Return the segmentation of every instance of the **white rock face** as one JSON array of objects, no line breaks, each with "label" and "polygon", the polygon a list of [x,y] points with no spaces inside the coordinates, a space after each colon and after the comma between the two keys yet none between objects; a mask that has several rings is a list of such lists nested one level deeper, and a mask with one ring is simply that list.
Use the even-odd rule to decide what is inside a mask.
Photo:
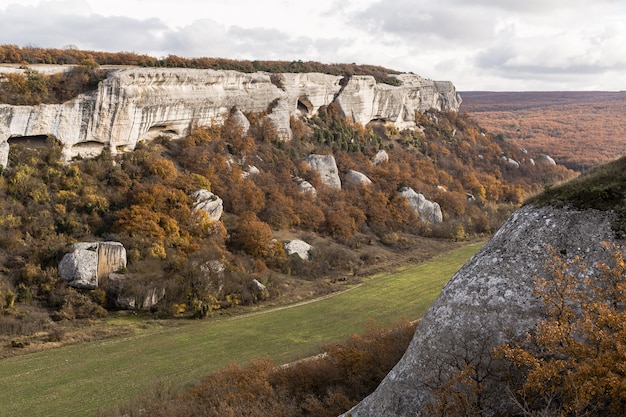
[{"label": "white rock face", "polygon": [[[588,267],[599,261],[607,262],[611,253],[603,248],[602,242],[616,242],[611,226],[616,217],[615,213],[592,210],[581,211],[548,207],[539,208],[526,206],[514,213],[502,226],[489,242],[455,274],[417,327],[414,337],[404,356],[373,393],[349,412],[354,417],[389,417],[426,416],[425,405],[434,398],[432,392],[426,385],[435,380],[440,371],[446,372],[452,365],[449,357],[456,355],[479,359],[481,354],[532,329],[539,320],[545,317],[542,303],[533,293],[535,276],[550,277],[543,267],[550,256],[549,245],[569,259],[580,255]],[[486,395],[485,403],[498,407],[493,415],[513,415],[508,395],[501,382],[485,379],[484,384]],[[623,240],[616,243],[623,245]]]},{"label": "white rock face", "polygon": [[[7,166],[6,141],[12,137],[43,135],[53,135],[64,145],[64,156],[68,159],[78,155],[90,156],[108,148],[114,152],[134,149],[138,141],[149,140],[161,135],[177,138],[188,134],[190,125],[204,126],[224,122],[234,106],[242,112],[255,113],[266,111],[272,102],[278,103],[268,117],[274,123],[280,137],[287,141],[291,136],[289,121],[291,115],[313,115],[324,105],[337,101],[345,114],[364,124],[374,119],[382,119],[392,121],[401,127],[414,122],[414,112],[432,108],[458,110],[460,99],[451,83],[430,81],[411,74],[396,75],[403,85],[397,86],[378,84],[369,76],[354,77],[343,90],[339,84],[342,77],[324,74],[276,74],[172,68],[126,68],[112,71],[108,78],[99,84],[98,90],[80,96],[62,104],[27,106],[0,105],[0,165]],[[272,77],[281,79],[280,83],[272,83]]]},{"label": "white rock face", "polygon": [[306,260],[310,259],[310,251],[312,248],[312,246],[305,242],[301,240],[296,239],[288,242],[284,244],[285,252],[290,256],[296,253],[301,259]]},{"label": "white rock face", "polygon": [[425,111],[431,109],[440,110],[459,107],[461,100],[450,82],[434,82],[412,74],[400,74],[393,76],[403,84],[399,88],[376,82],[372,76],[353,76],[337,99],[344,114],[351,117],[356,121],[364,125],[373,120],[381,120],[394,122],[399,128],[415,127],[415,111]]},{"label": "white rock face", "polygon": [[192,207],[193,210],[201,210],[208,214],[211,222],[219,221],[223,212],[223,200],[211,192],[205,189],[201,189],[194,192],[191,196],[195,201]]},{"label": "white rock face", "polygon": [[437,224],[443,221],[442,211],[438,203],[426,199],[424,195],[416,192],[411,187],[404,187],[400,190],[400,194],[406,198],[410,206],[418,213],[420,220],[433,224]]},{"label": "white rock face", "polygon": [[322,183],[331,188],[337,189],[341,189],[341,181],[338,174],[338,170],[335,159],[333,155],[322,155],[312,154],[307,157],[305,161],[311,168],[319,173]]},{"label": "white rock face", "polygon": [[346,174],[345,179],[346,181],[354,184],[358,184],[364,186],[371,184],[372,182],[366,175],[360,172],[353,170],[349,170]]},{"label": "white rock face", "polygon": [[99,280],[113,272],[117,271],[126,267],[127,262],[126,251],[122,244],[117,242],[85,242],[72,245],[73,252],[65,254],[58,266],[58,270],[60,275],[63,280],[67,281],[70,286],[77,288],[94,290],[98,288]]}]

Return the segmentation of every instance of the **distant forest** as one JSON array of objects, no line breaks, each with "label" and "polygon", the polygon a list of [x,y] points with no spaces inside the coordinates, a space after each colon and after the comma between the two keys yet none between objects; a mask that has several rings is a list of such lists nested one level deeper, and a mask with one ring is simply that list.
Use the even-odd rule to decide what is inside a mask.
[{"label": "distant forest", "polygon": [[354,63],[327,64],[311,61],[295,61],[239,60],[203,57],[197,58],[185,58],[174,55],[169,55],[163,58],[158,58],[143,54],[139,54],[132,52],[117,52],[87,51],[69,47],[61,49],[33,47],[31,46],[21,47],[14,45],[5,44],[0,46],[0,63],[33,65],[38,64],[77,65],[122,65],[146,67],[168,67],[225,70],[234,70],[247,73],[251,73],[260,71],[274,73],[305,73],[314,72],[345,76],[360,75],[369,75],[374,77],[377,81],[397,86],[398,81],[388,75],[400,73],[380,66],[366,65],[358,65]]}]

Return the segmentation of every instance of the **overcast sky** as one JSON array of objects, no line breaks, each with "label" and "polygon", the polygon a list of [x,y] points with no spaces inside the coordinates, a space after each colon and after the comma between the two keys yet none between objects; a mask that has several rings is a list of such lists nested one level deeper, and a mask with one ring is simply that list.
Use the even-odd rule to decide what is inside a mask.
[{"label": "overcast sky", "polygon": [[431,79],[452,81],[459,91],[479,90],[502,91],[559,90],[626,90],[626,0],[265,0],[0,0],[0,43],[60,48],[70,45],[83,49],[143,53],[159,57],[171,54],[187,57],[220,57],[236,59],[311,60],[327,63],[354,63],[379,65],[402,71],[410,71]]}]

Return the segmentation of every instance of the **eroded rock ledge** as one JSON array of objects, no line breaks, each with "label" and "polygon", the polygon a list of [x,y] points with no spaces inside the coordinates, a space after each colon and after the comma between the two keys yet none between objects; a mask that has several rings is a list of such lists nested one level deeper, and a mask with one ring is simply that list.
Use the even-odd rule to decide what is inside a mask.
[{"label": "eroded rock ledge", "polygon": [[382,120],[394,123],[401,128],[414,126],[414,112],[432,109],[457,111],[461,101],[452,83],[432,81],[413,74],[394,75],[400,82],[399,86],[376,83],[372,76],[353,76],[345,83],[341,76],[313,73],[278,74],[171,68],[127,68],[113,71],[99,86],[97,91],[82,95],[65,103],[31,106],[0,105],[0,165],[6,166],[10,139],[17,142],[22,138],[52,135],[63,144],[65,157],[69,159],[78,155],[86,157],[96,155],[106,148],[114,152],[134,149],[138,141],[149,140],[163,134],[175,138],[188,134],[191,127],[223,122],[234,106],[245,113],[259,113],[271,109],[269,117],[284,140],[289,140],[291,133],[289,121],[291,115],[311,116],[321,107],[336,101],[344,114],[363,124],[373,120]]}]

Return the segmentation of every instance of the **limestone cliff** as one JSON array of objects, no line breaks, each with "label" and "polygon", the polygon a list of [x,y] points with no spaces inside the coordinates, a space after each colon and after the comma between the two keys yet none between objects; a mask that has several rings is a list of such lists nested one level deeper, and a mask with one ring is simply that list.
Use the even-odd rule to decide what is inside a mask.
[{"label": "limestone cliff", "polygon": [[0,105],[0,165],[6,166],[9,139],[17,141],[22,137],[52,135],[62,142],[66,158],[96,155],[106,147],[113,151],[134,149],[138,141],[151,139],[163,134],[176,138],[186,135],[191,127],[222,123],[232,108],[236,107],[245,113],[258,113],[270,110],[269,117],[283,139],[288,140],[291,134],[289,120],[292,115],[314,115],[320,107],[337,101],[343,113],[363,124],[375,119],[392,122],[403,128],[414,124],[414,112],[435,108],[441,110],[458,110],[460,100],[452,83],[431,81],[412,74],[395,75],[400,85],[377,84],[371,76],[354,76],[344,85],[341,76],[313,73],[291,74],[245,73],[232,71],[168,68],[127,68],[113,70],[105,81],[101,82],[97,90],[64,103],[32,106]]},{"label": "limestone cliff", "polygon": [[[548,244],[569,259],[580,255],[589,267],[608,259],[611,253],[602,247],[601,242],[626,243],[623,239],[617,241],[612,226],[618,217],[615,212],[592,209],[581,210],[569,208],[539,207],[528,205],[515,212],[484,247],[456,273],[417,327],[413,340],[403,358],[382,382],[376,391],[349,412],[354,417],[386,416],[391,417],[429,415],[425,410],[426,404],[433,399],[432,387],[437,385],[439,376],[454,365],[454,358],[469,357],[478,360],[493,347],[529,331],[543,315],[543,305],[533,294],[535,275],[547,276],[543,268],[549,255]],[[485,379],[484,384],[489,395],[488,399],[495,409],[494,415],[509,415],[510,409],[506,390],[495,381]]]}]

